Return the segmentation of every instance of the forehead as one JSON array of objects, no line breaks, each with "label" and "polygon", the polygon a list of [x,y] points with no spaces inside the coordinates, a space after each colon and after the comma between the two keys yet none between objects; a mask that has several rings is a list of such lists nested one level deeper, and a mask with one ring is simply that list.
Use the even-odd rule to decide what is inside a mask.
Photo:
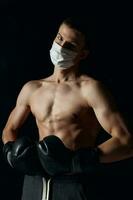
[{"label": "forehead", "polygon": [[71,41],[75,42],[79,44],[83,43],[83,35],[75,29],[72,28],[65,24],[62,24],[59,28],[58,33],[60,33],[63,38],[67,41],[71,42]]}]

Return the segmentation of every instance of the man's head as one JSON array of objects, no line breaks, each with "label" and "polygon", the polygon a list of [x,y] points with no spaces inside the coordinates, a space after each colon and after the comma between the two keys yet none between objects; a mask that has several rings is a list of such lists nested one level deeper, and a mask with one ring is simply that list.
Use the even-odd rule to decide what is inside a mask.
[{"label": "man's head", "polygon": [[89,41],[88,28],[86,22],[82,19],[81,19],[74,17],[70,17],[72,18],[67,18],[64,20],[62,22],[59,28],[59,31],[62,31],[62,29],[67,27],[69,29],[70,33],[71,36],[71,33],[74,38],[75,40],[75,45],[76,45],[78,49],[83,49],[88,50],[89,48]]},{"label": "man's head", "polygon": [[64,20],[63,21],[60,26],[56,36],[52,47],[50,51],[51,59],[54,65],[56,66],[56,65],[63,68],[68,68],[74,65],[77,65],[83,59],[87,57],[88,53],[88,49],[86,32],[85,31],[86,27],[79,21],[72,18],[68,18]]}]

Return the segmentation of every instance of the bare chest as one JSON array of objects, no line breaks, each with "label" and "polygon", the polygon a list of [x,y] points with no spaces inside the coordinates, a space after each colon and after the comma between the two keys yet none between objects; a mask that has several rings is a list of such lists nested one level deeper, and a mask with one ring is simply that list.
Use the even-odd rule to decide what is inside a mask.
[{"label": "bare chest", "polygon": [[67,84],[46,84],[48,85],[42,87],[38,89],[34,95],[32,97],[30,102],[31,106],[31,110],[32,112],[39,121],[44,121],[49,118],[56,120],[69,119],[69,120],[76,114],[80,114],[85,107],[87,106],[85,101],[83,97],[79,86],[73,85],[72,86]]}]

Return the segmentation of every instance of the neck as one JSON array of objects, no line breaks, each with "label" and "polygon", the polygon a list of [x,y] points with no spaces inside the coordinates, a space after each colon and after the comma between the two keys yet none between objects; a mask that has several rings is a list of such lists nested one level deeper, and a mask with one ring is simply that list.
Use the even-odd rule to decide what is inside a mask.
[{"label": "neck", "polygon": [[55,67],[53,76],[54,76],[56,82],[58,83],[62,82],[75,80],[78,76],[78,68],[77,67],[73,68],[75,67],[67,69],[63,69],[57,68]]}]

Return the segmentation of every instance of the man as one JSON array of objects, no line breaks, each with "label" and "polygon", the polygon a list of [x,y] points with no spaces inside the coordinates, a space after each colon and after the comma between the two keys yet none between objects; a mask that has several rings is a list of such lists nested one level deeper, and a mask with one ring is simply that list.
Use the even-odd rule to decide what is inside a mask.
[{"label": "man", "polygon": [[[16,105],[10,115],[6,125],[3,131],[4,155],[9,164],[13,167],[21,169],[25,173],[30,174],[32,178],[36,175],[35,171],[41,171],[40,177],[47,175],[48,181],[43,178],[43,182],[47,187],[47,200],[49,196],[48,192],[50,188],[50,199],[55,200],[66,199],[89,199],[89,175],[95,171],[94,169],[102,163],[108,163],[128,158],[133,156],[133,143],[132,136],[129,132],[121,116],[116,107],[110,94],[100,82],[86,75],[80,74],[78,70],[80,62],[88,56],[87,38],[84,31],[81,26],[70,19],[66,19],[61,24],[50,51],[50,57],[53,64],[55,66],[53,75],[45,79],[30,81],[24,85],[18,96]],[[28,140],[17,139],[19,130],[31,111],[34,116],[38,129],[39,141],[34,144]],[[110,134],[111,138],[96,147],[96,139],[99,132],[100,124],[104,130]],[[46,196],[39,179],[36,184],[40,191],[40,196],[35,198],[42,199]],[[34,198],[26,195],[24,190],[23,199],[33,200]],[[24,189],[32,187],[33,183],[28,180],[31,184],[31,186],[24,185]],[[29,159],[33,160],[27,164]],[[33,161],[34,165],[30,165]],[[31,147],[29,154],[29,147]]]}]

